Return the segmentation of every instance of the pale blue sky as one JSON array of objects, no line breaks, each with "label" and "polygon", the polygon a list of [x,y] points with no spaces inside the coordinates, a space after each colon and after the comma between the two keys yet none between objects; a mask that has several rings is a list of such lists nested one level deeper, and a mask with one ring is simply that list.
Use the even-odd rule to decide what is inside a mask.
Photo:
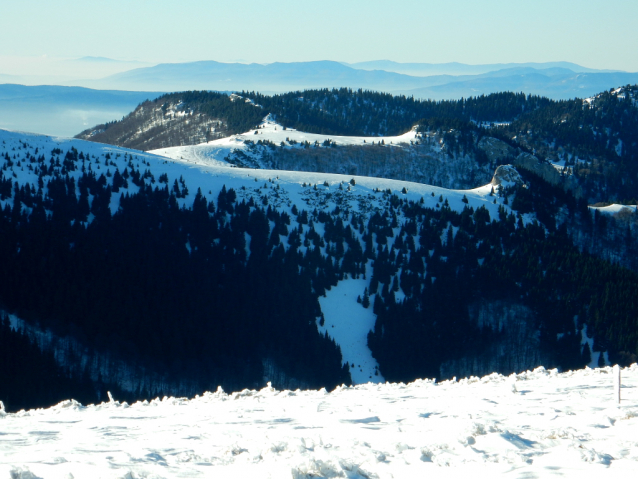
[{"label": "pale blue sky", "polygon": [[4,0],[1,8],[3,23],[0,33],[0,57],[32,56],[67,57],[97,56],[153,62],[177,62],[201,60],[233,61],[242,60],[261,63],[318,60],[324,59],[351,62],[386,59],[402,62],[420,62],[437,63],[455,61],[471,64],[513,62],[571,61],[592,68],[638,71],[638,0],[394,0],[324,0],[311,2],[286,0],[205,1],[201,0],[111,0],[107,1],[67,0]]}]

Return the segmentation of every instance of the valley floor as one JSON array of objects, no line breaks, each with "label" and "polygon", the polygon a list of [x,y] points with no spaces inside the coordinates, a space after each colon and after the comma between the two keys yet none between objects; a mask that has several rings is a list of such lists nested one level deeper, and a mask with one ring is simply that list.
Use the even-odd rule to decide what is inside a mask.
[{"label": "valley floor", "polygon": [[278,391],[271,388],[227,394],[219,390],[191,400],[171,398],[129,405],[115,401],[85,407],[69,400],[49,409],[0,415],[0,473],[1,477],[61,479],[84,477],[118,479],[195,477],[280,478],[340,477],[355,478],[462,477],[631,477],[638,465],[638,365],[623,369],[622,405],[614,403],[612,368],[588,369],[560,374],[542,369],[507,377],[496,375],[440,383],[424,379],[408,384],[367,384],[328,391]]}]

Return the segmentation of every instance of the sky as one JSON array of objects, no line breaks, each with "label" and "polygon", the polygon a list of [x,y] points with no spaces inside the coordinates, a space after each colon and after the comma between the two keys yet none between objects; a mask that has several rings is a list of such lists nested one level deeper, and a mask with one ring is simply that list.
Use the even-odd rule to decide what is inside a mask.
[{"label": "sky", "polygon": [[638,71],[638,31],[635,27],[638,5],[635,0],[480,0],[394,0],[324,0],[320,2],[304,2],[288,0],[245,0],[241,2],[206,0],[183,0],[178,3],[166,0],[117,0],[88,2],[84,0],[22,0],[18,2],[3,2],[3,27],[0,31],[0,74],[32,74],[52,59],[94,56],[151,63],[211,60],[226,62],[240,61],[261,63],[324,60],[352,62],[386,59],[401,62],[443,63],[453,61],[472,64],[515,62],[571,61],[591,68]]}]

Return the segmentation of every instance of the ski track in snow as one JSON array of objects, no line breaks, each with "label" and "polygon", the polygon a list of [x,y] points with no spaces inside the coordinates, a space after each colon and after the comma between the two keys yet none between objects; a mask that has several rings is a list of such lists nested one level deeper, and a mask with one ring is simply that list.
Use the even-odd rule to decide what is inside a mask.
[{"label": "ski track in snow", "polygon": [[173,397],[130,405],[115,401],[85,407],[69,400],[51,408],[0,415],[0,477],[62,479],[74,478],[117,479],[200,477],[267,478],[354,478],[569,477],[590,478],[633,477],[638,466],[638,364],[622,370],[623,384],[621,406],[614,404],[612,367],[561,373],[540,369],[507,377],[498,375],[437,383],[422,379],[409,384],[368,384],[325,391],[278,391],[269,387],[256,391],[206,393],[191,400]]}]

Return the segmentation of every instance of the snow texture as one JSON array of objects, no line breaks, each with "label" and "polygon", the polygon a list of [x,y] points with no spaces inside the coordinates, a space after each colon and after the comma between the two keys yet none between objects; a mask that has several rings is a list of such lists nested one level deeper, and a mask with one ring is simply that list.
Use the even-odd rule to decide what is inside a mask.
[{"label": "snow texture", "polygon": [[304,142],[323,145],[325,141],[329,140],[339,146],[371,146],[382,141],[387,145],[404,146],[417,138],[416,132],[412,130],[400,136],[366,137],[323,135],[303,132],[293,129],[285,129],[268,114],[258,128],[239,134],[197,145],[191,145],[158,149],[149,151],[152,153],[195,164],[221,166],[232,166],[225,160],[233,151],[241,151],[249,157],[254,156],[255,164],[259,164],[258,156],[251,154],[248,142],[267,141],[278,146],[283,142],[287,147],[302,148]]},{"label": "snow texture", "polygon": [[226,477],[247,478],[314,478],[507,477],[579,477],[584,478],[633,477],[638,465],[638,364],[622,370],[622,403],[615,404],[612,367],[563,373],[542,368],[507,377],[496,374],[454,381],[418,380],[409,384],[367,384],[351,387],[339,387],[332,391],[279,391],[270,387],[227,394],[220,390],[187,400],[183,398],[166,398],[129,405],[115,400],[85,407],[70,399],[48,409],[25,411],[0,416],[0,477],[61,479],[76,478],[137,479]]},{"label": "snow texture", "polygon": [[368,287],[369,280],[348,278],[341,281],[327,293],[325,297],[320,297],[319,301],[325,321],[324,326],[318,326],[321,333],[326,332],[341,347],[343,362],[347,362],[350,366],[351,379],[356,384],[371,382],[386,382],[378,371],[378,364],[372,356],[367,344],[367,333],[374,328],[376,317],[372,311],[374,296],[370,299],[370,305],[367,309],[357,302],[357,297],[364,298],[364,289]]}]

